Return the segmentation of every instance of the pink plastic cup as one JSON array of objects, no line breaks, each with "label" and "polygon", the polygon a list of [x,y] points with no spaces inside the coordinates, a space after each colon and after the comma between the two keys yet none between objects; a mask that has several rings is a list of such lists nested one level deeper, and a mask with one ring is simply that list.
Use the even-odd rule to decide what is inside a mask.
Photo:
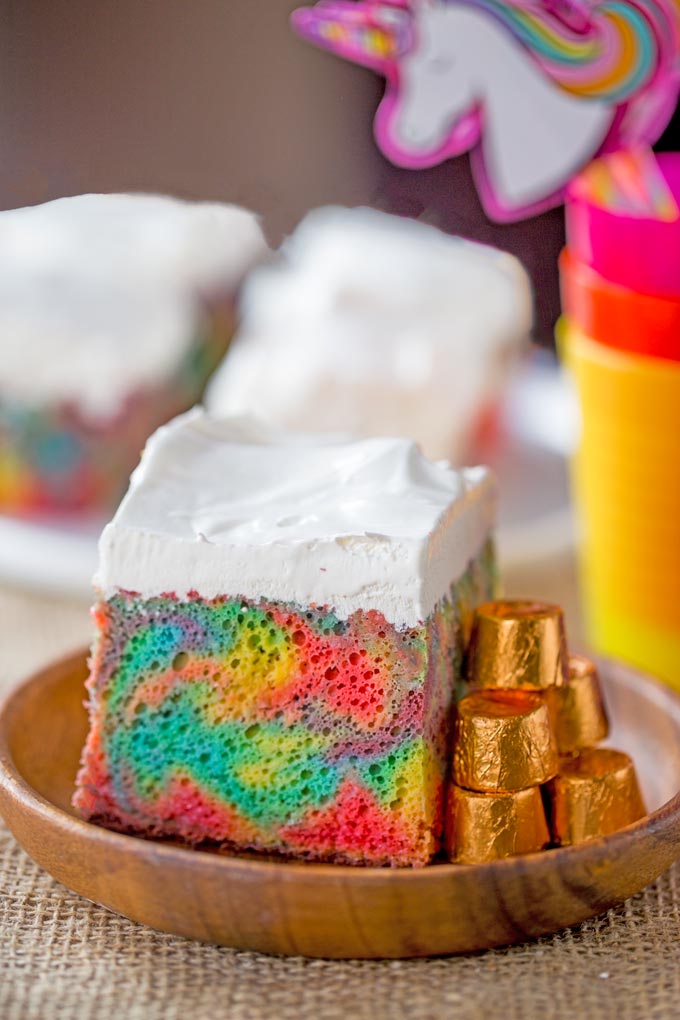
[{"label": "pink plastic cup", "polygon": [[[667,221],[651,218],[628,216],[594,203],[572,189],[566,210],[567,241],[573,258],[588,265],[609,281],[645,294],[680,299],[680,220]],[[676,201],[680,204],[680,153],[662,153],[657,156],[659,167]]]}]

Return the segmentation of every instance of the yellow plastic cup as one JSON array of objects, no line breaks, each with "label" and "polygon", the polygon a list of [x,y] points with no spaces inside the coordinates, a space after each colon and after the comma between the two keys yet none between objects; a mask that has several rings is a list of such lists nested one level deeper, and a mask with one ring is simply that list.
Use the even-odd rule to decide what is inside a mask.
[{"label": "yellow plastic cup", "polygon": [[563,319],[558,327],[558,339],[565,364],[573,376],[581,405],[582,435],[572,465],[573,496],[580,529],[580,564],[588,634],[594,648],[605,654],[623,658],[655,674],[680,691],[680,363],[631,354],[601,344],[584,335],[573,323]]}]

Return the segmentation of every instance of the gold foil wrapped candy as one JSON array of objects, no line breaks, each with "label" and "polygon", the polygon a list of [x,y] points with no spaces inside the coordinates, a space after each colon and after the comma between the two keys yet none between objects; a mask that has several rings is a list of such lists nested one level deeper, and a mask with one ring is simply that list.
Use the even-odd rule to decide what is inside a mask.
[{"label": "gold foil wrapped candy", "polygon": [[549,691],[549,704],[559,752],[563,755],[573,754],[585,748],[593,746],[608,736],[609,726],[596,668],[592,662],[581,656],[571,656],[569,660],[569,675],[566,683]]},{"label": "gold foil wrapped candy", "polygon": [[512,690],[484,690],[471,693],[460,702],[455,726],[453,774],[456,785],[479,791],[505,790],[513,791],[543,784],[558,773],[558,754],[546,701],[540,694],[528,691]]},{"label": "gold foil wrapped candy", "polygon": [[494,792],[482,793],[466,790],[452,784],[449,792],[446,823],[446,847],[448,858],[462,864],[478,864],[512,856],[540,851],[550,840],[540,789],[536,787],[512,792]]},{"label": "gold foil wrapped candy", "polygon": [[575,844],[597,836],[612,833],[636,821],[646,814],[633,763],[628,755],[618,751],[600,748],[591,748],[583,751],[578,757],[563,759],[560,764],[560,774],[548,784],[550,824],[553,840],[562,845]]},{"label": "gold foil wrapped candy", "polygon": [[474,613],[467,655],[467,684],[472,692],[459,703],[454,733],[453,778],[448,794],[445,835],[448,858],[461,863],[476,864],[540,850],[550,843],[566,845],[618,830],[644,815],[644,808],[632,761],[624,753],[593,747],[608,735],[608,722],[595,665],[581,656],[568,656],[562,610],[556,605],[527,600],[488,602]]},{"label": "gold foil wrapped candy", "polygon": [[523,600],[519,601],[497,601],[486,603],[478,608],[474,618],[468,654],[468,681],[474,687],[542,690],[566,682],[568,659],[563,615],[561,607],[547,603]]}]

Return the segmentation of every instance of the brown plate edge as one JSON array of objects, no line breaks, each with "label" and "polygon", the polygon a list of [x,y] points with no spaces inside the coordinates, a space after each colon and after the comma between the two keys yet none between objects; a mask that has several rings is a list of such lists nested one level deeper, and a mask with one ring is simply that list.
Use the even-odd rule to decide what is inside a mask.
[{"label": "brown plate edge", "polygon": [[[232,879],[276,878],[288,882],[302,881],[307,885],[323,887],[328,881],[346,883],[367,892],[376,885],[431,885],[432,879],[462,881],[473,876],[479,883],[486,882],[492,888],[501,889],[510,873],[539,883],[557,870],[564,876],[574,870],[596,876],[615,859],[623,860],[634,847],[639,856],[642,840],[648,853],[643,876],[634,871],[627,886],[613,896],[598,886],[595,878],[591,889],[579,886],[582,907],[560,923],[537,921],[528,929],[518,929],[515,936],[468,947],[472,950],[526,940],[577,924],[614,906],[652,882],[680,856],[680,791],[654,812],[618,832],[581,844],[475,866],[443,863],[412,869],[365,868],[342,865],[242,857],[236,854],[205,852],[113,832],[87,822],[53,804],[26,781],[14,763],[8,744],[8,731],[22,693],[36,684],[43,684],[48,670],[55,685],[76,671],[81,672],[89,651],[80,649],[36,671],[9,691],[0,702],[0,813],[21,844],[14,821],[15,811],[37,817],[68,838],[103,844],[119,855],[152,853],[156,862],[185,866],[191,857],[191,868]],[[680,697],[663,683],[626,666],[624,676],[655,686],[663,697]],[[418,950],[411,955],[432,955]],[[73,892],[87,897],[76,887]],[[52,874],[53,870],[37,862]]]}]

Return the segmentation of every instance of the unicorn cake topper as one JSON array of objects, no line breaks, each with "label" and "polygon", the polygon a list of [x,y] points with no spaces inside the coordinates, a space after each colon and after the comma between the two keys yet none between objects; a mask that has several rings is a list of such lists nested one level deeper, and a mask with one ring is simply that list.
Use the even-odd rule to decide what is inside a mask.
[{"label": "unicorn cake topper", "polygon": [[386,92],[376,114],[375,133],[380,150],[396,165],[411,168],[430,167],[469,150],[478,191],[489,217],[501,222],[521,219],[561,203],[569,180],[599,153],[655,142],[672,116],[680,89],[680,0],[322,0],[314,6],[296,10],[291,24],[302,37],[353,62],[371,68],[386,79]]}]

